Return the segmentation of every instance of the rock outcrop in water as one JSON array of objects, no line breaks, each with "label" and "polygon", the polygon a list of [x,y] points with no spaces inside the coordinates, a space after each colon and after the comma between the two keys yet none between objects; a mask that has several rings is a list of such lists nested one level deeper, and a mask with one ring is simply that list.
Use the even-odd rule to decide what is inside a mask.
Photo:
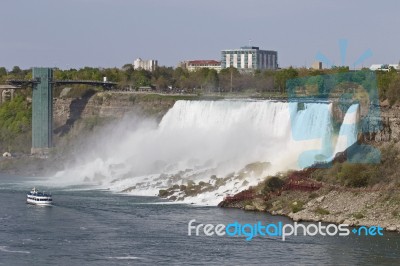
[{"label": "rock outcrop in water", "polygon": [[[208,182],[202,181],[196,182],[190,179],[190,177],[184,179],[181,177],[177,179],[175,177],[175,183],[181,183],[181,185],[176,184],[166,189],[159,190],[158,196],[169,200],[178,201],[182,201],[189,197],[195,197],[205,193],[210,193],[215,192],[214,197],[221,196],[220,188],[222,188],[230,183],[237,189],[242,189],[247,187],[249,183],[246,179],[250,179],[253,175],[258,176],[270,168],[271,164],[267,162],[255,162],[247,165],[242,169],[236,173],[234,172],[224,177],[218,177],[215,175],[210,176]],[[231,190],[224,193],[224,194],[233,192]]]}]

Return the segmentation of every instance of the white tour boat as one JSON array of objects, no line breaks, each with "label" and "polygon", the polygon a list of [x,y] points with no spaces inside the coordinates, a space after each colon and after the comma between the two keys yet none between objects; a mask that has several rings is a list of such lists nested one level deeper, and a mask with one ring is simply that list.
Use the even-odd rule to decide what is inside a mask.
[{"label": "white tour boat", "polygon": [[31,204],[40,205],[51,205],[52,203],[52,195],[49,193],[44,192],[40,192],[34,188],[33,188],[27,196],[27,203]]}]

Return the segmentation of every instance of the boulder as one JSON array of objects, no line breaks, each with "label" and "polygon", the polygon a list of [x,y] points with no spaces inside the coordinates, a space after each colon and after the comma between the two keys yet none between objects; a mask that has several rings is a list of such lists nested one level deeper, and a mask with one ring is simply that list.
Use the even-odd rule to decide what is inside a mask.
[{"label": "boulder", "polygon": [[4,152],[3,155],[3,157],[12,157],[11,153],[8,152]]},{"label": "boulder", "polygon": [[257,209],[252,205],[246,205],[244,208],[244,210],[249,211],[254,211]]}]

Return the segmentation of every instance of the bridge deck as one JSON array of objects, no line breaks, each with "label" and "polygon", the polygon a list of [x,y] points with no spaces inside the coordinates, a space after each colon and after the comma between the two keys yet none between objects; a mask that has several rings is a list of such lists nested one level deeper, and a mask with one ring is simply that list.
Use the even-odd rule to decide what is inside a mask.
[{"label": "bridge deck", "polygon": [[[49,83],[56,85],[67,84],[73,85],[76,84],[82,84],[96,86],[101,86],[108,89],[113,87],[117,85],[117,83],[113,82],[104,81],[86,80],[54,80]],[[15,88],[19,88],[29,86],[33,86],[33,84],[41,82],[38,80],[34,79],[30,80],[18,79],[11,79],[6,81],[9,85],[15,86]]]},{"label": "bridge deck", "polygon": [[81,84],[97,86],[101,86],[106,88],[110,88],[117,85],[117,83],[113,82],[104,81],[86,80],[54,80],[52,83],[56,85],[67,84],[72,84],[70,85],[77,84]]},{"label": "bridge deck", "polygon": [[39,81],[34,79],[30,80],[20,79],[8,79],[10,80],[6,80],[6,83],[10,85],[15,86],[17,88],[19,88],[29,86],[33,86],[33,84],[38,83],[39,83]]},{"label": "bridge deck", "polygon": [[11,85],[0,85],[0,90],[3,89],[7,89],[5,90],[10,89],[17,89],[18,87]]}]

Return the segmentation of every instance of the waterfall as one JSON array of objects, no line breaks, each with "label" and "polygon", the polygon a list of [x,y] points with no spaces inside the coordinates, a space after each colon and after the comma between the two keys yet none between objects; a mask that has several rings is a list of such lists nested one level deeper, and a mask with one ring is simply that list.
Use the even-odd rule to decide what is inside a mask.
[{"label": "waterfall", "polygon": [[[123,132],[113,139],[109,136],[97,141],[102,145],[100,149],[88,156],[77,166],[57,174],[55,180],[92,181],[100,183],[102,187],[117,191],[122,191],[137,195],[156,195],[160,189],[165,189],[174,185],[186,185],[188,180],[214,184],[219,177],[224,183],[216,190],[185,198],[184,201],[202,204],[217,204],[227,193],[236,193],[251,185],[255,185],[266,175],[289,169],[299,169],[310,165],[318,161],[325,161],[332,157],[334,148],[338,151],[347,147],[351,141],[344,142],[339,138],[336,148],[333,142],[332,103],[311,103],[281,102],[262,100],[182,101],[176,102],[157,125],[137,121],[138,127],[133,130],[127,130],[122,127],[113,128],[114,133]],[[247,165],[258,162],[269,163],[269,167],[260,169],[253,165],[253,169]],[[350,112],[346,116],[345,121],[352,120]]]},{"label": "waterfall", "polygon": [[336,145],[334,154],[339,153],[337,152],[342,152],[348,147],[355,143],[357,141],[358,125],[358,118],[359,106],[358,104],[354,104],[349,107],[349,108],[346,113],[342,123],[340,129]]}]

